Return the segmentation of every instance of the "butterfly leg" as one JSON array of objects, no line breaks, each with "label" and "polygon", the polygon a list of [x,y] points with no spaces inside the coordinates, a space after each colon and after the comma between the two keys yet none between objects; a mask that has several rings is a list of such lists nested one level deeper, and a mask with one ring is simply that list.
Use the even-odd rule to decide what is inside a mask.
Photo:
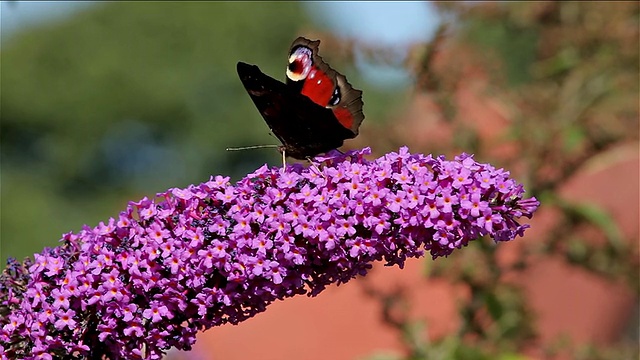
[{"label": "butterfly leg", "polygon": [[283,170],[283,174],[286,170],[286,154],[285,149],[282,149],[282,154]]},{"label": "butterfly leg", "polygon": [[311,165],[323,178],[327,179],[326,177],[315,164],[310,157],[306,157],[307,161],[309,161]]}]

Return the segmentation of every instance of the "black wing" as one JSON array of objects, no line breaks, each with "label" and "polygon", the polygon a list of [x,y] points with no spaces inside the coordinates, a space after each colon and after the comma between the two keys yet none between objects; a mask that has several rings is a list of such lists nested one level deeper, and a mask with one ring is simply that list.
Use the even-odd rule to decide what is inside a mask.
[{"label": "black wing", "polygon": [[294,91],[284,83],[277,80],[261,72],[257,66],[238,62],[237,67],[238,74],[245,88],[264,119],[274,134],[282,143],[286,155],[298,159],[306,159],[342,146],[345,139],[353,138],[357,134],[341,125],[332,110],[316,104],[307,97]]}]

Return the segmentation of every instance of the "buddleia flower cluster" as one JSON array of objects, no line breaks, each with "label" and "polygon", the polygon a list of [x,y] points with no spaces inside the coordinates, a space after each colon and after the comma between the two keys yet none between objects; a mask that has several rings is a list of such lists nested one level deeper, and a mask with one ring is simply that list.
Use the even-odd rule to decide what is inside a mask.
[{"label": "buddleia flower cluster", "polygon": [[102,358],[117,359],[160,359],[169,348],[190,349],[198,331],[228,323],[236,324],[263,311],[275,300],[303,294],[314,296],[331,284],[342,284],[359,275],[365,275],[375,261],[402,267],[406,259],[430,254],[433,259],[447,255],[486,235],[501,243],[522,236],[528,225],[517,222],[522,217],[530,218],[540,203],[534,198],[524,198],[524,187],[509,177],[509,172],[476,162],[471,155],[463,154],[450,161],[443,158],[410,153],[402,148],[372,161],[365,159],[369,149],[316,158],[314,166],[261,167],[233,185],[227,177],[217,176],[202,184],[173,189],[130,204],[119,216],[75,233],[63,234],[60,246],[47,249],[22,263],[10,259],[0,281],[0,353],[2,359]]}]

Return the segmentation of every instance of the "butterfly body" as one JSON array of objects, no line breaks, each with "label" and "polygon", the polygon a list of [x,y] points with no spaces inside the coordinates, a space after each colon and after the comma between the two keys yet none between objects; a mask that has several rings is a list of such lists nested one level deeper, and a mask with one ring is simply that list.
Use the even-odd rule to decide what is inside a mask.
[{"label": "butterfly body", "polygon": [[343,75],[330,68],[317,54],[319,41],[311,41],[301,37],[293,42],[289,55],[289,63],[287,67],[287,82],[283,83],[261,72],[257,66],[239,62],[237,68],[240,79],[251,98],[273,133],[281,141],[280,151],[288,156],[298,159],[306,159],[339,147],[343,145],[344,140],[357,137],[359,125],[363,120],[361,91],[352,88]]}]

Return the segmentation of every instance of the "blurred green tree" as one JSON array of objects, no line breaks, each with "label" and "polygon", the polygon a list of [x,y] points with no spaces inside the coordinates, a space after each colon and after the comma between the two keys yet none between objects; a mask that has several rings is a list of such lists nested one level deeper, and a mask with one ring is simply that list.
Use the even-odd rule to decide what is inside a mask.
[{"label": "blurred green tree", "polygon": [[22,257],[41,250],[43,245],[54,246],[59,235],[116,215],[126,202],[170,187],[203,181],[211,174],[227,174],[235,177],[279,156],[276,152],[262,151],[226,153],[225,147],[276,142],[251,103],[236,75],[235,63],[240,60],[259,64],[266,73],[283,78],[286,52],[298,29],[308,21],[299,3],[169,2],[152,3],[131,2],[98,4],[70,18],[40,26],[17,34],[3,43],[1,116],[2,192],[1,261],[10,256]]}]

